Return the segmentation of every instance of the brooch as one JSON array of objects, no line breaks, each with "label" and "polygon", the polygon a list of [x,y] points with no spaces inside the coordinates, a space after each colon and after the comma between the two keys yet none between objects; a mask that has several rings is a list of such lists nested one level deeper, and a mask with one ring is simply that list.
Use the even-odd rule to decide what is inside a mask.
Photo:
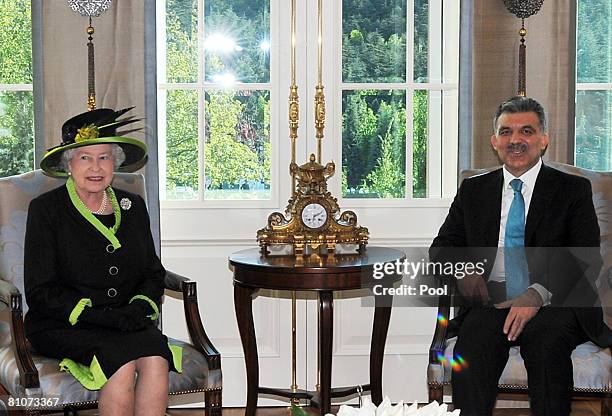
[{"label": "brooch", "polygon": [[122,198],[120,202],[120,207],[124,210],[128,210],[131,208],[132,204],[131,200],[127,198]]}]

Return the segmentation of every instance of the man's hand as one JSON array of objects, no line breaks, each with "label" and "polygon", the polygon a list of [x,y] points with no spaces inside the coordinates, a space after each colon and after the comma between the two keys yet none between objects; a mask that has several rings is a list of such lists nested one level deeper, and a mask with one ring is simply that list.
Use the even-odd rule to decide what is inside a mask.
[{"label": "man's hand", "polygon": [[468,275],[461,279],[456,279],[458,289],[461,295],[471,303],[476,304],[485,304],[490,300],[489,295],[485,281],[481,275]]},{"label": "man's hand", "polygon": [[508,341],[515,341],[521,333],[528,322],[536,315],[543,303],[542,299],[536,290],[532,288],[529,288],[517,297],[501,303],[495,304],[495,307],[499,309],[511,308],[504,323],[503,331],[508,337]]}]

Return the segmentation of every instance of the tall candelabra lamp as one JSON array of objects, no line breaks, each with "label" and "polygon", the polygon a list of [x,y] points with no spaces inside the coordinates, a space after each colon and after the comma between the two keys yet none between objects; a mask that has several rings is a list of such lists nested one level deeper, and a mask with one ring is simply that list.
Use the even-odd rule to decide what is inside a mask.
[{"label": "tall candelabra lamp", "polygon": [[324,89],[322,82],[322,27],[323,23],[322,0],[318,0],[318,80],[315,89],[315,121],[316,154],[311,154],[305,164],[299,166],[296,162],[295,146],[297,138],[299,111],[298,89],[295,77],[295,0],[292,1],[291,40],[291,80],[289,100],[289,119],[291,150],[291,161],[289,167],[292,183],[292,192],[284,213],[276,212],[269,215],[267,225],[257,232],[257,238],[263,255],[268,255],[270,246],[290,246],[293,255],[299,258],[312,253],[323,255],[334,255],[338,245],[355,245],[360,253],[364,250],[368,240],[368,229],[357,225],[357,215],[352,211],[341,211],[337,201],[328,190],[327,181],[335,172],[335,165],[331,160],[324,167],[321,163],[322,146],[326,115]]},{"label": "tall candelabra lamp", "polygon": [[110,8],[112,0],[68,0],[68,4],[72,10],[80,14],[89,18],[89,25],[86,29],[86,33],[88,36],[88,41],[87,45],[88,49],[88,85],[87,106],[90,111],[96,108],[95,83],[95,65],[94,52],[93,35],[95,31],[92,25],[92,17],[98,17]]},{"label": "tall candelabra lamp", "polygon": [[527,34],[527,31],[525,27],[525,19],[537,13],[542,7],[544,0],[504,0],[505,7],[518,18],[520,18],[522,23],[519,32],[520,37],[519,58],[518,96],[526,96],[526,49],[525,38]]},{"label": "tall candelabra lamp", "polygon": [[[299,104],[298,87],[296,83],[296,0],[291,0],[291,82],[289,96],[289,136],[291,147],[291,161],[289,165],[292,186],[291,193],[285,212],[273,212],[268,217],[267,224],[256,233],[262,256],[271,255],[269,248],[274,247],[289,248],[296,265],[303,261],[305,256],[327,256],[328,261],[334,258],[339,246],[353,248],[354,254],[364,253],[369,236],[368,229],[358,225],[357,216],[353,211],[342,211],[336,199],[328,189],[327,181],[335,172],[335,164],[331,161],[322,166],[322,148],[326,115],[324,89],[322,81],[323,17],[322,0],[318,0],[318,75],[314,99],[316,154],[309,155],[306,163],[299,166],[296,162],[296,142],[298,138],[299,114]],[[291,391],[295,393],[298,389],[296,373],[296,292],[292,291],[292,376]],[[299,400],[294,397],[291,402],[298,404]]]}]

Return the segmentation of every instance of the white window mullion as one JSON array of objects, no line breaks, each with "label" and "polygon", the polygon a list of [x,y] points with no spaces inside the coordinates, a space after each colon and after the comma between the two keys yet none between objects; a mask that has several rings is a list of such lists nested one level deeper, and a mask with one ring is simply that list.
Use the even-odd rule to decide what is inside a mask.
[{"label": "white window mullion", "polygon": [[457,188],[456,176],[451,173],[457,172],[458,162],[458,89],[451,91],[442,92],[442,164],[443,168],[441,198],[451,198],[456,194]]},{"label": "white window mullion", "polygon": [[414,108],[414,100],[413,96],[414,92],[414,31],[415,27],[414,20],[414,0],[407,0],[406,37],[406,86],[404,86],[406,92],[405,96],[406,102],[406,152],[405,191],[405,199],[413,199],[414,178],[413,174],[414,154],[413,150],[414,134],[414,118],[413,114]]},{"label": "white window mullion", "polygon": [[580,91],[599,90],[612,90],[612,83],[577,83],[576,85],[576,89]]},{"label": "white window mullion", "polygon": [[[458,83],[416,83],[408,81],[409,82],[393,83],[344,83],[340,84],[340,89],[345,90],[371,89],[374,90],[399,90],[407,88],[420,89],[449,90],[453,90],[458,88]],[[413,64],[407,63],[408,66]]]},{"label": "white window mullion", "polygon": [[0,91],[33,91],[33,84],[4,84],[0,83]]},{"label": "white window mullion", "polygon": [[458,91],[459,63],[459,19],[455,18],[460,15],[460,2],[444,2],[442,21],[443,32],[442,43],[442,72],[443,76],[442,83],[455,85],[454,89],[443,91],[442,108],[442,164],[443,168],[441,198],[452,198],[456,191],[456,177],[451,172],[457,172],[458,164]]},{"label": "white window mullion", "polygon": [[198,189],[198,199],[202,202],[205,198],[205,188],[206,184],[205,179],[206,178],[205,169],[206,164],[204,147],[205,145],[205,91],[204,87],[205,79],[205,62],[206,58],[204,46],[205,44],[205,25],[204,4],[205,0],[198,0],[197,21],[197,26],[198,40],[197,44],[198,56],[198,77],[197,81],[198,85],[197,91],[198,91],[198,165],[198,180],[199,184]]},{"label": "white window mullion", "polygon": [[157,108],[158,120],[157,133],[158,156],[159,192],[160,200],[166,200],[167,176],[167,156],[166,149],[167,119],[166,115],[167,111],[167,89],[163,86],[167,81],[167,74],[166,67],[167,63],[166,32],[166,1],[156,2],[156,27],[157,67],[157,79],[158,83]]},{"label": "white window mullion", "polygon": [[342,77],[343,10],[342,5],[342,1],[333,2],[333,18],[332,22],[340,22],[340,24],[331,24],[333,30],[333,60],[330,69],[333,75],[332,80],[332,85],[329,91],[329,95],[333,103],[334,112],[327,111],[327,114],[336,114],[332,119],[328,116],[333,124],[330,126],[332,134],[336,139],[333,154],[338,156],[336,164],[337,168],[336,177],[332,178],[331,185],[332,194],[342,198],[343,152],[342,154],[343,142],[342,126],[343,118],[342,97],[344,85]]},{"label": "white window mullion", "polygon": [[[428,99],[427,155],[426,182],[426,197],[441,197],[442,170],[442,92],[439,90],[429,90]],[[429,2],[428,49],[428,78],[429,82],[439,83],[442,82],[442,4],[441,0],[432,0]]]},{"label": "white window mullion", "polygon": [[426,197],[441,197],[442,168],[442,92],[437,90],[428,90],[428,97],[427,149],[426,178]]},{"label": "white window mullion", "polygon": [[158,161],[159,183],[159,190],[160,200],[166,200],[167,178],[167,154],[166,150],[167,118],[167,90],[163,89],[158,89],[157,101],[158,117]]}]

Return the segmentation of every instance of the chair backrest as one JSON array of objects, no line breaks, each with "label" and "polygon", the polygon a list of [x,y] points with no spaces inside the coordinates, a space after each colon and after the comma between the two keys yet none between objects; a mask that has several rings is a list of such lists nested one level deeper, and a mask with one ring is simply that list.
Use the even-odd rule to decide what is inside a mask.
[{"label": "chair backrest", "polygon": [[[603,266],[600,280],[605,279],[612,279],[612,178],[612,172],[598,172],[558,162],[548,162],[545,164],[563,172],[587,178],[591,182],[593,197],[593,201],[600,229],[601,243],[601,252],[603,259]],[[609,285],[601,284],[602,296],[603,304],[609,307],[604,306],[609,324],[612,322],[612,303],[608,298],[612,299],[612,292],[607,288],[612,284],[611,280]],[[462,171],[460,175],[460,180],[479,174],[485,173],[500,168],[496,167],[494,168],[467,170]]]},{"label": "chair backrest", "polygon": [[[23,263],[24,259],[24,242],[28,209],[30,201],[41,194],[63,185],[66,180],[46,176],[41,169],[23,174],[0,179],[0,280],[11,283],[24,295]],[[135,173],[115,173],[112,185],[117,188],[141,195],[146,201],[144,175]],[[23,297],[24,314],[27,310],[27,305]],[[5,339],[1,340],[0,345],[4,345]],[[0,334],[1,338],[5,334]]]}]

